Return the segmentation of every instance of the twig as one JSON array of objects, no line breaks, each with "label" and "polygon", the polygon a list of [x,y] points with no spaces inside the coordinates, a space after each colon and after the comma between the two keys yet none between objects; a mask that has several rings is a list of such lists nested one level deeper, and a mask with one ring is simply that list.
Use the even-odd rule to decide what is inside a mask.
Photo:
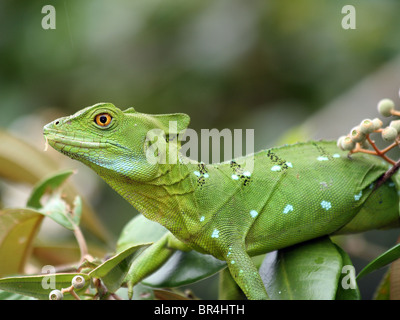
[{"label": "twig", "polygon": [[63,294],[67,292],[71,294],[76,300],[81,300],[81,299],[76,293],[74,290],[74,286],[70,286],[70,287],[62,289],[61,291]]},{"label": "twig", "polygon": [[86,242],[86,241],[80,228],[78,226],[74,228],[74,234],[79,246],[81,258],[80,256],[80,264],[81,264],[87,259],[91,259],[91,256],[89,255],[88,248]]},{"label": "twig", "polygon": [[394,147],[390,146],[388,147],[392,147],[391,148],[384,152],[378,149],[376,145],[373,140],[372,141],[368,134],[366,138],[371,145],[374,149],[377,155],[381,157],[386,161],[393,165],[396,163],[391,159],[387,157],[385,153],[391,149],[392,148]]},{"label": "twig", "polygon": [[400,167],[400,160],[399,160],[383,175],[378,179],[376,184],[375,186],[375,190],[385,183],[388,180],[395,174]]}]

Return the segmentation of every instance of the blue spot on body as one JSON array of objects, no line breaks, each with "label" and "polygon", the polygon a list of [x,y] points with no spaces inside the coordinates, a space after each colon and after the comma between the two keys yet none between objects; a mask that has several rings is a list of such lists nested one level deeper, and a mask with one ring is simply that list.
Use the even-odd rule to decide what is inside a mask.
[{"label": "blue spot on body", "polygon": [[212,234],[211,237],[212,238],[219,238],[219,230],[218,229],[214,229]]},{"label": "blue spot on body", "polygon": [[293,168],[293,166],[291,162],[286,162],[286,165],[291,168]]},{"label": "blue spot on body", "polygon": [[284,214],[286,214],[293,211],[293,206],[289,204],[287,205],[286,205],[283,211]]},{"label": "blue spot on body", "polygon": [[203,216],[200,217],[200,222],[203,222],[205,219],[205,217]]},{"label": "blue spot on body", "polygon": [[331,155],[335,158],[340,158],[340,154],[336,154],[338,153]]},{"label": "blue spot on body", "polygon": [[271,171],[275,171],[276,172],[281,170],[281,167],[278,165],[276,165],[272,167],[271,170]]},{"label": "blue spot on body", "polygon": [[238,175],[232,174],[231,178],[234,180],[238,180],[240,178],[237,176]]},{"label": "blue spot on body", "polygon": [[319,161],[328,161],[329,160],[328,157],[324,156],[320,156],[316,159]]},{"label": "blue spot on body", "polygon": [[203,177],[204,175],[204,178],[208,178],[209,176],[209,174],[208,173],[204,173]]},{"label": "blue spot on body", "polygon": [[327,210],[331,209],[332,205],[330,204],[332,203],[324,200],[321,202],[321,207],[325,209],[326,210]]},{"label": "blue spot on body", "polygon": [[245,171],[243,174],[244,176],[249,177],[251,176],[251,173],[249,171]]},{"label": "blue spot on body", "polygon": [[197,176],[199,177],[200,176],[200,172],[198,171],[194,171],[193,173]]},{"label": "blue spot on body", "polygon": [[362,195],[362,191],[360,191],[359,194],[355,195],[354,196],[355,201],[361,200],[360,199]]},{"label": "blue spot on body", "polygon": [[251,217],[254,218],[258,216],[258,212],[255,210],[251,210],[250,213]]}]

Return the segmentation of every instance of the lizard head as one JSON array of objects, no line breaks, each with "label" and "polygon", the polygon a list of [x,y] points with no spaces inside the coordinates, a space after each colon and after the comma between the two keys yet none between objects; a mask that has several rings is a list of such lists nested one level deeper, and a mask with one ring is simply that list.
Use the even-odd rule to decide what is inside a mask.
[{"label": "lizard head", "polygon": [[[138,181],[149,181],[157,175],[159,163],[148,160],[148,150],[151,145],[149,138],[149,133],[160,132],[164,133],[164,141],[168,141],[170,136],[180,133],[187,128],[190,119],[187,115],[183,114],[151,115],[137,112],[132,108],[122,111],[110,103],[100,103],[81,110],[73,115],[55,120],[44,127],[44,135],[47,142],[55,149],[73,159],[83,162],[101,175],[120,175]],[[174,125],[170,126],[171,120]]]}]

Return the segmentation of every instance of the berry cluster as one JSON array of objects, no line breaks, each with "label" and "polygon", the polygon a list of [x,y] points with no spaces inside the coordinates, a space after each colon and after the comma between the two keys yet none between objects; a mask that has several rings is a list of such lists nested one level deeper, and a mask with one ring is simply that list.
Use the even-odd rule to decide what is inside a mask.
[{"label": "berry cluster", "polygon": [[[362,152],[376,155],[381,157],[386,161],[393,165],[396,163],[386,155],[387,152],[400,144],[400,120],[392,120],[387,128],[382,128],[383,122],[378,118],[374,119],[365,119],[357,126],[352,129],[348,135],[340,137],[337,142],[338,147],[344,150],[350,151],[350,153]],[[385,117],[396,116],[400,116],[400,111],[396,111],[394,102],[389,99],[383,99],[378,104],[378,110],[381,115]],[[374,141],[369,136],[373,133],[380,133],[384,141],[392,143],[389,146],[381,150],[376,146]]]},{"label": "berry cluster", "polygon": [[78,275],[72,279],[72,281],[71,286],[67,288],[61,290],[61,291],[56,289],[51,291],[49,295],[49,299],[52,300],[62,300],[66,292],[70,293],[75,299],[80,300],[79,296],[76,294],[74,290],[82,289],[85,285],[85,280],[82,276]]}]

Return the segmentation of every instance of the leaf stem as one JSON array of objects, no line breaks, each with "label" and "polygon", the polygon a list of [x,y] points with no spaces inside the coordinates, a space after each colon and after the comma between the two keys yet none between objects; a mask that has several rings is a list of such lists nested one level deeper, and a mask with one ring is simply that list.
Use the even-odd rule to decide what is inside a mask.
[{"label": "leaf stem", "polygon": [[74,234],[79,246],[81,256],[80,259],[80,263],[82,263],[87,259],[91,260],[91,256],[89,254],[87,244],[85,239],[81,230],[77,225],[74,229]]}]

